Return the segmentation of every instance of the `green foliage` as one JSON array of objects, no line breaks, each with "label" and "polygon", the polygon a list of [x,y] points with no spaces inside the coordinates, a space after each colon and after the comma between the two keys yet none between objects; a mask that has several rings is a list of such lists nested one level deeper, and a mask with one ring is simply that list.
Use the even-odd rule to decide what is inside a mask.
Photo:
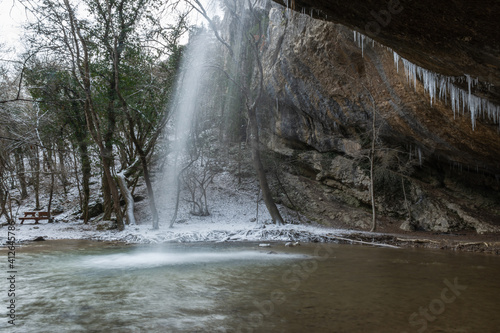
[{"label": "green foliage", "polygon": [[43,113],[49,113],[51,121],[44,127],[39,128],[40,131],[45,131],[49,137],[59,128],[69,126],[70,130],[70,138],[77,144],[88,139],[88,134],[83,107],[83,94],[79,86],[69,72],[63,69],[55,63],[43,63],[39,60],[35,58],[29,64],[29,69],[26,71],[25,78],[30,95],[37,101],[38,107]]},{"label": "green foliage", "polygon": [[[114,145],[127,146],[123,139],[129,139],[130,126],[135,126],[134,131],[143,136],[140,141],[147,142],[150,135],[163,125],[167,110],[166,106],[171,95],[182,55],[183,47],[179,45],[179,39],[187,29],[184,15],[179,14],[179,22],[165,27],[161,27],[157,14],[164,10],[162,1],[141,0],[119,1],[87,0],[79,5],[87,10],[87,17],[76,18],[76,24],[84,37],[89,56],[89,68],[91,87],[92,106],[99,117],[101,134],[110,148]],[[47,0],[40,4],[30,3],[30,10],[41,15],[44,18],[28,27],[27,41],[30,46],[28,52],[36,52],[29,64],[29,69],[26,79],[30,93],[38,102],[39,107],[52,115],[57,126],[70,125],[72,135],[77,136],[79,140],[85,140],[88,135],[86,131],[85,109],[86,93],[83,87],[81,70],[84,65],[82,55],[84,45],[79,45],[72,39],[74,26],[70,19],[70,14],[62,2]],[[124,110],[124,101],[119,98],[120,93],[129,107]],[[81,10],[75,11],[78,15]]]}]

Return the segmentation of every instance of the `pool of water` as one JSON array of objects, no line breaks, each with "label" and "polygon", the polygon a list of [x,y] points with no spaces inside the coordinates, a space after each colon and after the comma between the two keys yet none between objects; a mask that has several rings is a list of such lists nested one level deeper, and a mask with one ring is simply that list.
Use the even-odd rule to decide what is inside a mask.
[{"label": "pool of water", "polygon": [[132,246],[80,241],[50,241],[17,249],[16,298],[16,326],[10,326],[4,316],[1,332],[164,332],[500,332],[500,317],[497,312],[500,302],[500,258],[486,255],[421,250],[377,248],[362,246],[310,244],[289,248],[280,243],[264,248],[255,243],[170,244],[161,246]]}]

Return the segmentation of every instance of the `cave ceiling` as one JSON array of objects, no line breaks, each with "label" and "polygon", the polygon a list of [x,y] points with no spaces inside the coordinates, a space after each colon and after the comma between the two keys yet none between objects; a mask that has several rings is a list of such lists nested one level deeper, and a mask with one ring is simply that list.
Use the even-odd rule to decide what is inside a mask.
[{"label": "cave ceiling", "polygon": [[458,77],[469,75],[483,84],[478,94],[496,104],[500,104],[500,28],[498,22],[500,15],[500,1],[494,0],[477,1],[459,0],[441,1],[421,0],[417,1],[403,0],[275,0],[275,2],[301,12],[311,15],[316,18],[344,25],[369,37],[382,44],[391,48],[403,57],[422,67],[443,75]]}]

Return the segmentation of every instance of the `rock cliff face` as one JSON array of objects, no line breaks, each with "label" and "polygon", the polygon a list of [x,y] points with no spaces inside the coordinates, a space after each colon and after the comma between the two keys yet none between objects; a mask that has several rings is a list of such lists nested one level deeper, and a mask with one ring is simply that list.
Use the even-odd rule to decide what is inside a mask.
[{"label": "rock cliff face", "polygon": [[[406,220],[405,227],[444,232],[474,228],[479,233],[500,231],[500,135],[498,121],[479,118],[473,130],[469,112],[453,112],[449,97],[431,100],[420,79],[409,83],[401,60],[395,64],[393,51],[375,41],[361,45],[352,30],[342,25],[315,19],[274,6],[269,13],[268,37],[263,48],[267,102],[260,115],[269,147],[281,156],[285,171],[282,181],[286,183],[287,193],[282,193],[282,202],[301,208],[303,212],[322,223],[367,228],[370,222],[369,161],[371,144],[375,138],[375,187],[376,207],[382,225],[399,225]],[[427,69],[450,75],[462,75],[463,64],[455,65],[450,59],[463,58],[460,54],[450,55],[443,46],[443,54],[434,52],[411,56],[412,50],[404,47],[395,51],[424,67],[435,60]],[[471,73],[492,84],[498,83],[497,58],[487,52],[498,50],[498,38],[489,49],[477,50],[486,61],[471,66]],[[482,93],[483,85],[478,83],[475,93],[491,103],[496,101],[496,86],[490,86],[489,93]],[[467,84],[458,80],[456,84],[467,91]],[[386,41],[386,35],[378,31],[378,40]],[[385,45],[406,45],[399,40]],[[472,60],[474,52],[462,49]]]},{"label": "rock cliff face", "polygon": [[275,2],[298,12],[304,12],[316,18],[341,24],[362,33],[391,48],[414,63],[438,73],[454,76],[468,74],[492,85],[492,89],[485,89],[482,91],[499,105],[500,99],[500,30],[497,23],[500,12],[500,2],[493,0],[486,0],[479,2],[464,0],[442,1],[423,0],[417,1],[409,0],[274,0]]}]

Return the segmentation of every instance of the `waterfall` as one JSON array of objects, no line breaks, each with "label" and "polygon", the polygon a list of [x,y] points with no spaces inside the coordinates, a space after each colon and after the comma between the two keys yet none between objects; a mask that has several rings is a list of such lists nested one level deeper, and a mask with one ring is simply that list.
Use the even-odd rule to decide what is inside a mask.
[{"label": "waterfall", "polygon": [[175,204],[177,196],[178,181],[181,171],[191,162],[193,157],[189,155],[188,147],[193,127],[195,114],[199,111],[201,102],[200,96],[207,83],[206,79],[208,54],[210,47],[210,39],[205,31],[202,32],[192,36],[184,54],[178,79],[176,85],[174,98],[170,106],[170,111],[171,119],[168,126],[168,130],[172,132],[168,138],[170,144],[167,150],[167,167],[165,173],[165,177],[161,183],[161,188],[159,194],[162,198],[160,207],[161,213],[160,222],[170,221],[176,212]]},{"label": "waterfall", "polygon": [[[218,173],[223,173],[226,160],[229,156],[231,145],[246,136],[246,123],[243,115],[254,102],[259,94],[253,82],[256,72],[254,47],[264,47],[266,27],[258,28],[265,20],[262,14],[268,2],[243,3],[236,1],[232,3],[226,3],[224,19],[211,17],[204,7],[197,10],[208,22],[209,29],[198,28],[195,36],[191,38],[185,53],[171,108],[172,119],[167,128],[169,146],[165,171],[159,197],[163,206],[159,209],[162,222],[169,221],[171,227],[177,219],[177,212],[183,216],[178,219],[186,218],[186,205],[179,206],[180,181],[182,177],[182,189],[189,193],[187,200],[184,192],[182,196],[191,206],[190,214],[194,216],[210,216],[206,191],[210,187],[211,181]],[[227,152],[221,157],[222,151]]]}]

